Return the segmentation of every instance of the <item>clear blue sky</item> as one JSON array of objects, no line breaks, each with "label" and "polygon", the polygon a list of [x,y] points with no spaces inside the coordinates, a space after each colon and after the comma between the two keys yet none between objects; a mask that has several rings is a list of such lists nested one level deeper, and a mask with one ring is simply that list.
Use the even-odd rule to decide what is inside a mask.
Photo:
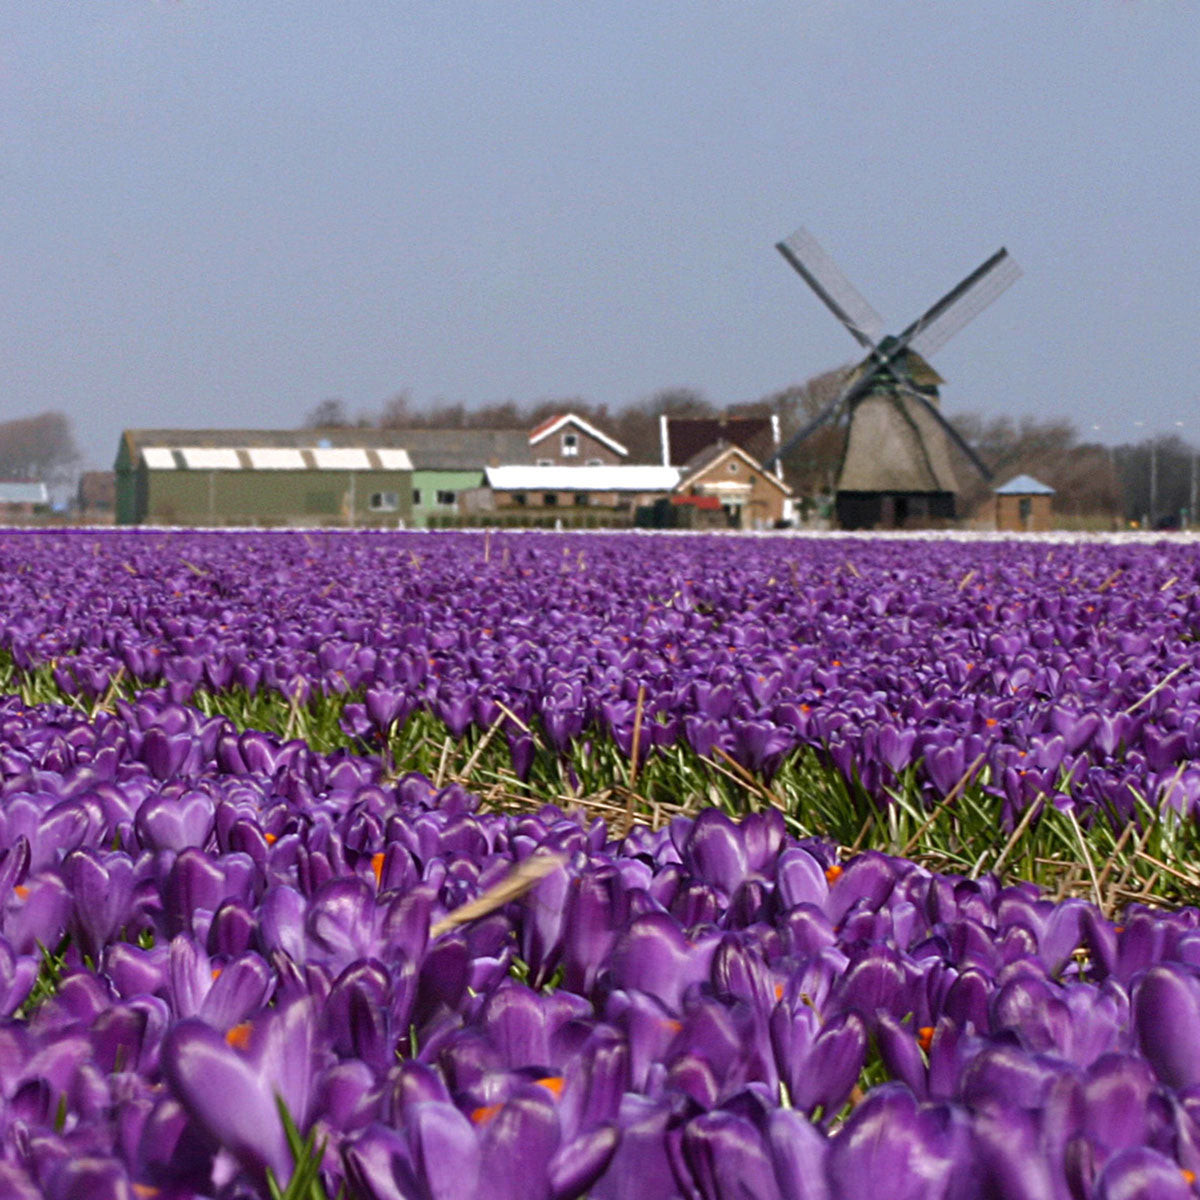
[{"label": "clear blue sky", "polygon": [[852,358],[853,344],[772,248],[800,223],[812,230],[887,320],[899,328],[1003,243],[1026,276],[937,355],[947,411],[1067,416],[1109,442],[1137,439],[1150,426],[1200,439],[1200,7],[1194,0],[829,0],[462,2],[455,0],[19,0],[0,12],[0,264],[0,418],[63,408],[91,465],[110,465],[121,428],[154,425],[293,425],[326,396],[368,412],[402,389],[418,403],[580,396],[619,407],[669,385],[694,386],[719,403],[753,399]]}]

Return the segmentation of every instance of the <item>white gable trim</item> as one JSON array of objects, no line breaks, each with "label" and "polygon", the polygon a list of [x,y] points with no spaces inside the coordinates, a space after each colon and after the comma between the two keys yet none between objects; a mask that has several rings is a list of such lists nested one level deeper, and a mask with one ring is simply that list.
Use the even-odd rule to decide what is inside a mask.
[{"label": "white gable trim", "polygon": [[628,455],[628,449],[616,441],[576,415],[568,413],[554,420],[550,425],[530,436],[529,441],[531,446],[535,445],[559,431],[568,424],[573,424],[589,436],[605,445],[619,455],[623,457]]},{"label": "white gable trim", "polygon": [[779,478],[767,470],[752,456],[737,446],[731,444],[720,454],[687,477],[681,480],[677,489],[683,491],[711,472],[722,463],[727,461],[734,454],[753,470],[761,474],[764,480],[776,487],[786,496],[792,495],[790,487]]}]

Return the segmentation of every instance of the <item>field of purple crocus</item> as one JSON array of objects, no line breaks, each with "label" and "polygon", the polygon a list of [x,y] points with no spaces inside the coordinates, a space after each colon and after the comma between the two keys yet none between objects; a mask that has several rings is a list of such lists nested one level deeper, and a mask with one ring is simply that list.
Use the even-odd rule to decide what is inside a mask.
[{"label": "field of purple crocus", "polygon": [[10,534],[0,538],[0,647],[8,698],[0,702],[0,1196],[148,1198],[621,1198],[1108,1198],[1195,1196],[1200,1157],[1200,911],[1149,901],[1192,897],[1200,681],[1198,561],[1190,547],[608,536],[117,533]]}]

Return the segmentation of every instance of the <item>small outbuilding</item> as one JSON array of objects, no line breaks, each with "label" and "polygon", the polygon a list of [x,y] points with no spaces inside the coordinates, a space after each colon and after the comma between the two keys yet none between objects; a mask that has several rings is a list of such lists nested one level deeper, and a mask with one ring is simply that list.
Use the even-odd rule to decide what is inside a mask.
[{"label": "small outbuilding", "polygon": [[1037,532],[1048,531],[1051,527],[1051,499],[1055,492],[1053,488],[1028,475],[1019,475],[994,490],[995,506],[995,525],[997,530],[1003,532]]}]

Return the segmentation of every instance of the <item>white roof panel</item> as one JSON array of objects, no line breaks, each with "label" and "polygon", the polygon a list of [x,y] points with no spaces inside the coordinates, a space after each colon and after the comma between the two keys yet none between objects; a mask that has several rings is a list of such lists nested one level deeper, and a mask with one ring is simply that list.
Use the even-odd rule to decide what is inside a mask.
[{"label": "white roof panel", "polygon": [[235,449],[220,447],[182,447],[179,451],[187,468],[198,470],[241,470],[241,464]]},{"label": "white roof panel", "polygon": [[249,447],[246,452],[254,469],[265,470],[306,470],[306,464],[300,450],[295,448]]},{"label": "white roof panel", "polygon": [[391,471],[412,471],[412,464],[408,452],[404,449],[398,448],[378,448],[376,451],[383,469]]},{"label": "white roof panel", "polygon": [[142,447],[141,453],[143,462],[147,468],[155,470],[173,470],[176,466],[174,456],[170,448],[157,446]]},{"label": "white roof panel", "polygon": [[511,465],[485,468],[488,486],[501,491],[587,491],[669,492],[678,483],[680,476],[679,468],[651,465],[550,466]]},{"label": "white roof panel", "polygon": [[317,468],[325,470],[370,470],[370,462],[365,449],[358,448],[318,447],[311,450]]}]

